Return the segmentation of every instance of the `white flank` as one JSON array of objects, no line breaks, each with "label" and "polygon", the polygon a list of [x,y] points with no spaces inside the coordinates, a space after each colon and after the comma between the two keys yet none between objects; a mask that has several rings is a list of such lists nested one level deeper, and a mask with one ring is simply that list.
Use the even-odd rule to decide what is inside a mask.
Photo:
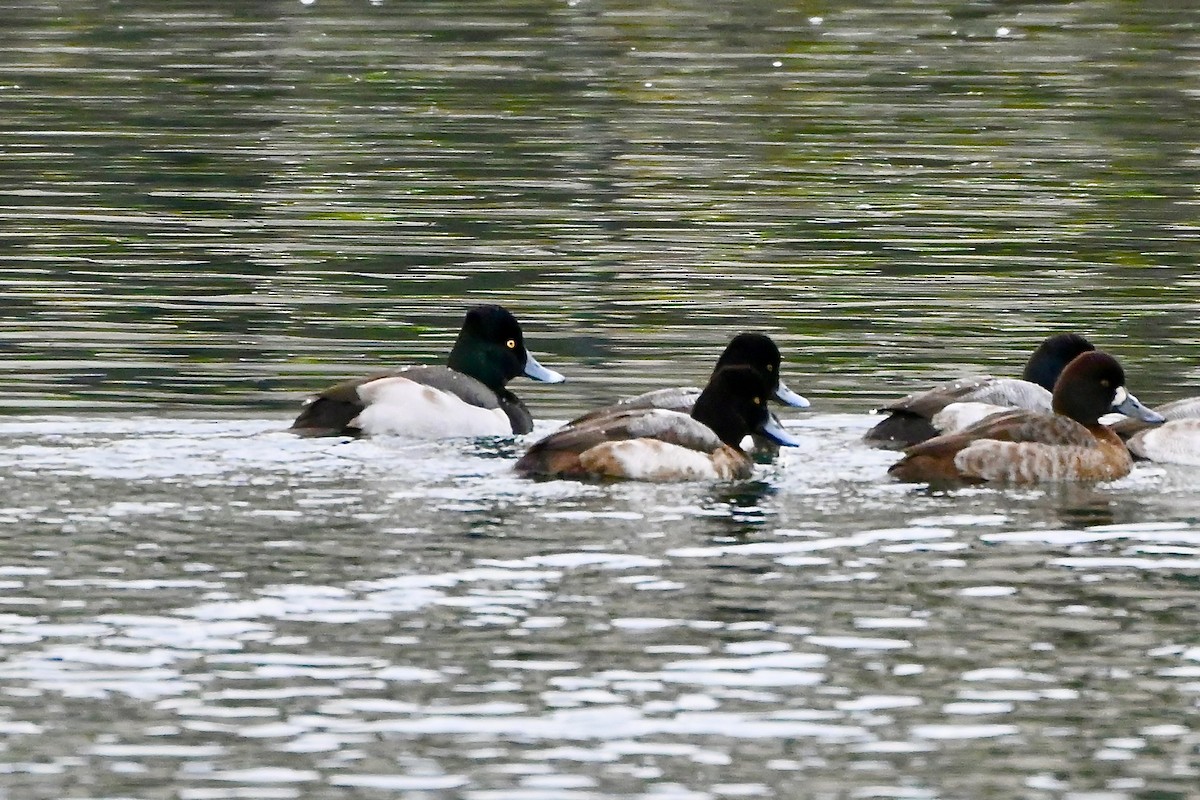
[{"label": "white flank", "polygon": [[1001,406],[1023,408],[1036,411],[1051,412],[1052,394],[1038,384],[1018,379],[1006,378],[996,378],[981,384],[977,389],[962,397],[963,402],[986,403]]},{"label": "white flank", "polygon": [[981,402],[959,402],[950,404],[934,415],[931,421],[933,426],[942,433],[955,433],[993,414],[1012,410],[1010,406],[1004,406]]},{"label": "white flank", "polygon": [[1153,462],[1200,466],[1200,419],[1171,420],[1159,426],[1142,431],[1131,437],[1128,443],[1129,448],[1134,454]]},{"label": "white flank", "polygon": [[1156,407],[1155,410],[1162,414],[1169,420],[1174,420],[1200,417],[1200,398],[1194,397],[1175,401]]},{"label": "white flank", "polygon": [[626,424],[630,437],[654,438],[658,437],[683,443],[694,450],[705,451],[712,451],[722,447],[722,442],[711,429],[684,413],[663,409],[651,409],[629,418]]},{"label": "white flank", "polygon": [[651,391],[620,401],[617,407],[640,408],[651,408],[671,410],[686,414],[690,412],[701,392],[700,388],[692,387],[676,387]]},{"label": "white flank", "polygon": [[358,392],[365,408],[351,424],[371,435],[396,435],[425,439],[501,435],[512,435],[511,422],[502,409],[485,409],[465,403],[456,396],[396,375],[369,382],[359,387]]},{"label": "white flank", "polygon": [[653,439],[635,439],[602,443],[580,454],[580,462],[583,467],[594,474],[650,481],[714,480],[730,477],[718,473],[711,455]]}]

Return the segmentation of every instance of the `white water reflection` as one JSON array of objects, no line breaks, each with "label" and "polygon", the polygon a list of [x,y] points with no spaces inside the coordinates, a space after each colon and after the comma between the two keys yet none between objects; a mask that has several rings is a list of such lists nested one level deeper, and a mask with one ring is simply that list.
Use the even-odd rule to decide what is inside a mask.
[{"label": "white water reflection", "polygon": [[[939,764],[975,764],[983,751],[1001,764],[1035,751],[1065,759],[1086,739],[1097,762],[1175,759],[1161,780],[1187,785],[1197,767],[1194,734],[1177,705],[1146,702],[1146,680],[1184,697],[1194,694],[1200,659],[1191,645],[1190,585],[1199,570],[1196,523],[1156,487],[1200,482],[1188,468],[1146,471],[1107,487],[1037,490],[994,488],[947,493],[898,490],[884,475],[889,458],[860,448],[850,434],[870,421],[816,413],[798,426],[823,466],[787,457],[745,484],[668,486],[521,481],[508,472],[517,450],[499,443],[313,442],[278,435],[282,420],[235,421],[55,418],[3,424],[7,515],[33,546],[9,542],[0,575],[6,586],[0,640],[8,650],[0,675],[10,690],[5,726],[20,741],[66,725],[49,707],[137,709],[88,750],[120,776],[174,772],[197,793],[265,789],[312,795],[348,789],[525,797],[611,791],[630,782],[686,793],[777,791],[800,773],[831,781],[859,758],[883,759],[886,773],[917,752]],[[723,778],[697,782],[696,768],[715,766]],[[1041,773],[1008,766],[1019,779],[1037,782]],[[32,761],[9,766],[31,776]]]}]

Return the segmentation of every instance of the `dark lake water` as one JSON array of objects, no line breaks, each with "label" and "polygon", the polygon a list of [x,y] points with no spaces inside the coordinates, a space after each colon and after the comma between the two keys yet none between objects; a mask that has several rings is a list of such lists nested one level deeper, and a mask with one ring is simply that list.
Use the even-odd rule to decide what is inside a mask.
[{"label": "dark lake water", "polygon": [[[1047,332],[1077,330],[1122,359],[1132,391],[1151,404],[1200,393],[1197,250],[1200,234],[1200,19],[1186,3],[1072,2],[452,2],[0,2],[0,403],[0,798],[404,798],[487,800],[830,798],[1183,800],[1200,787],[1200,471],[1144,464],[1115,484],[927,493],[886,478],[893,455],[860,446],[874,404],[963,371],[1013,374]],[[647,388],[702,381],[726,340],[744,329],[767,330],[782,347],[787,383],[814,402],[787,422],[803,443],[745,483],[672,486],[521,481],[510,468],[523,446],[579,411]],[[299,440],[282,432],[307,391],[385,366],[443,359],[467,306],[500,301],[515,311],[539,360],[569,376],[563,385],[512,384],[540,421],[530,438],[441,442]]]}]

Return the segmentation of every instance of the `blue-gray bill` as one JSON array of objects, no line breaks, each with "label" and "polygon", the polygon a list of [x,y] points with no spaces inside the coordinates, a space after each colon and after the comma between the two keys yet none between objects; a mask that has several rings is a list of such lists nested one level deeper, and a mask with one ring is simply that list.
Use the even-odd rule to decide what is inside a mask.
[{"label": "blue-gray bill", "polygon": [[783,428],[779,421],[772,417],[759,429],[758,433],[782,446],[790,446],[794,447],[800,445],[800,441],[794,437]]},{"label": "blue-gray bill", "polygon": [[566,380],[562,374],[544,367],[536,360],[532,354],[527,354],[527,359],[525,365],[523,374],[527,377],[536,381],[551,383],[560,383]]},{"label": "blue-gray bill", "polygon": [[810,405],[810,401],[804,397],[790,390],[781,380],[778,384],[773,397],[780,402],[788,406],[798,408],[808,408]]},{"label": "blue-gray bill", "polygon": [[1137,398],[1122,387],[1117,390],[1112,407],[1113,411],[1121,413],[1129,417],[1149,423],[1160,423],[1165,422],[1165,417],[1143,405]]}]

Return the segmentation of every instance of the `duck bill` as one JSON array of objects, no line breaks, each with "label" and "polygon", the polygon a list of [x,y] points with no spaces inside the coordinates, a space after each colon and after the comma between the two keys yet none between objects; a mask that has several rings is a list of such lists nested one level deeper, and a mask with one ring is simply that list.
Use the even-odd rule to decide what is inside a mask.
[{"label": "duck bill", "polygon": [[761,427],[758,432],[769,439],[782,446],[786,446],[795,447],[800,445],[800,441],[794,437],[783,428],[779,421],[771,416]]},{"label": "duck bill", "polygon": [[527,354],[527,359],[524,368],[523,374],[532,380],[549,383],[560,383],[566,380],[562,374],[544,367],[536,360],[532,354]]},{"label": "duck bill", "polygon": [[1162,415],[1146,407],[1133,395],[1121,387],[1118,391],[1113,403],[1112,410],[1123,414],[1129,417],[1149,423],[1161,423],[1166,421]]},{"label": "duck bill", "polygon": [[808,408],[810,405],[810,401],[804,397],[792,391],[780,380],[773,395],[774,399],[785,405],[796,408]]}]

